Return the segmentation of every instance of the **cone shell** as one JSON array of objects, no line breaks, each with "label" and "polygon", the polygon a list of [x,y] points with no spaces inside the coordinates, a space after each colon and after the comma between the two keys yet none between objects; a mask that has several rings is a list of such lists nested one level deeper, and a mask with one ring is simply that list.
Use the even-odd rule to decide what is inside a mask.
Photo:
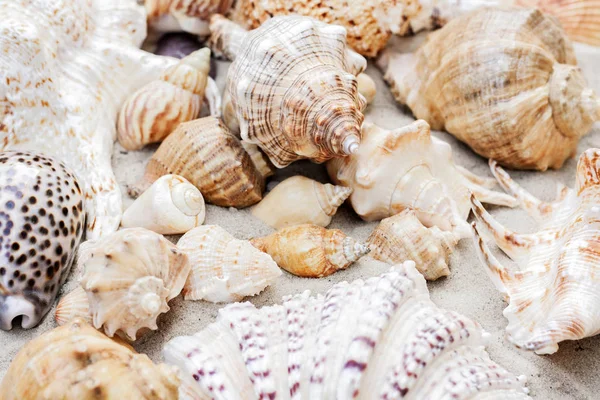
[{"label": "cone shell", "polygon": [[263,200],[252,209],[253,215],[271,227],[278,229],[289,226],[304,224],[312,224],[324,227],[329,225],[339,206],[350,196],[352,189],[346,187],[320,183],[311,179],[300,176],[294,176],[283,181],[267,194]]},{"label": "cone shell", "polygon": [[209,33],[208,28],[208,20],[212,14],[219,13],[224,13],[231,7],[234,0],[143,0],[148,18],[148,23],[152,30],[162,32],[183,31],[202,36],[206,36]]},{"label": "cone shell", "polygon": [[276,281],[282,273],[270,256],[256,249],[247,241],[236,239],[219,226],[213,225],[208,225],[195,228],[181,237],[177,244],[178,248],[188,255],[192,269],[184,289],[184,296],[186,300],[204,300],[216,303],[238,301],[248,296],[254,296]]},{"label": "cone shell", "polygon": [[368,247],[347,236],[342,231],[335,229],[329,230],[316,225],[305,224],[284,228],[266,237],[253,239],[252,244],[259,249],[271,255],[277,264],[288,272],[298,276],[316,278],[328,276],[339,270],[346,268],[369,251]]},{"label": "cone shell", "polygon": [[205,218],[205,206],[203,197],[200,191],[183,177],[176,175],[164,175],[154,182],[151,187],[140,196],[125,212],[121,223],[124,228],[142,227],[161,234],[182,234],[203,223]]},{"label": "cone shell", "polygon": [[3,400],[47,400],[62,399],[66,400],[121,399],[125,393],[128,399],[178,400],[178,388],[180,381],[176,368],[163,364],[154,364],[145,354],[138,354],[128,345],[108,338],[80,319],[77,319],[45,333],[26,344],[17,354],[10,365],[0,387]]},{"label": "cone shell", "polygon": [[182,124],[164,141],[149,161],[143,179],[136,185],[130,188],[130,195],[136,197],[160,177],[167,174],[176,174],[186,179],[200,190],[206,201],[219,206],[241,208],[257,203],[262,197],[265,182],[263,176],[256,168],[251,158],[245,151],[239,140],[233,136],[221,121],[214,117],[207,117]]}]

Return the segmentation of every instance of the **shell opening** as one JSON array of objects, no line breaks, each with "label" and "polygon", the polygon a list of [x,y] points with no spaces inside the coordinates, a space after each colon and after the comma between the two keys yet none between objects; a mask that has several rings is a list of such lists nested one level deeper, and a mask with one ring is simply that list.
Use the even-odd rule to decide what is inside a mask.
[{"label": "shell opening", "polygon": [[15,326],[20,326],[24,329],[29,329],[34,327],[39,321],[42,315],[40,314],[36,315],[35,308],[31,301],[20,296],[8,296],[0,300],[0,329],[5,330],[11,330]]}]

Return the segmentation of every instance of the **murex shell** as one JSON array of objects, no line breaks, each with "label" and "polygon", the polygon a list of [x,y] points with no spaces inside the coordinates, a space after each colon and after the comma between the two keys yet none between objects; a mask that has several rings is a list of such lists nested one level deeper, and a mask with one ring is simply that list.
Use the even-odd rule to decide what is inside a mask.
[{"label": "murex shell", "polygon": [[105,399],[123,399],[125,394],[127,399],[146,400],[178,400],[178,389],[180,382],[177,369],[165,364],[154,364],[145,354],[138,354],[128,345],[108,338],[81,320],[77,319],[68,324],[49,331],[29,342],[21,349],[13,360],[0,386],[3,400],[82,400]]},{"label": "murex shell", "polygon": [[57,307],[56,320],[60,325],[74,318],[82,318],[111,337],[116,333],[123,334],[130,340],[135,340],[139,330],[146,328],[154,330],[158,329],[156,322],[158,316],[169,310],[168,301],[176,297],[182,290],[190,271],[190,267],[187,256],[163,236],[142,228],[132,228],[119,231],[96,241],[85,242],[80,248],[79,264],[83,269],[81,280],[81,286],[63,298]]},{"label": "murex shell", "polygon": [[395,97],[400,103],[408,105],[416,117],[425,120],[436,130],[444,129],[466,143],[477,153],[512,168],[545,170],[549,168],[560,168],[566,159],[574,155],[579,139],[590,131],[594,121],[600,120],[600,100],[587,85],[578,67],[571,44],[555,19],[536,10],[501,9],[482,9],[453,20],[440,30],[431,34],[424,45],[414,54],[385,54],[380,60],[380,66],[387,70],[385,78],[391,85]]},{"label": "murex shell", "polygon": [[414,209],[420,221],[427,227],[436,226],[445,231],[453,231],[460,237],[470,236],[470,229],[466,221],[470,210],[469,193],[474,192],[478,198],[487,203],[510,206],[516,205],[515,199],[505,194],[491,191],[489,180],[476,176],[454,164],[450,146],[446,143],[431,136],[429,125],[420,119],[405,127],[389,131],[367,122],[363,125],[363,142],[356,153],[348,157],[330,160],[327,164],[327,169],[332,180],[337,183],[354,189],[348,200],[356,212],[367,221],[379,220],[396,214],[407,208]]},{"label": "murex shell", "polygon": [[87,237],[92,239],[114,231],[118,228],[122,212],[120,191],[111,167],[111,159],[116,132],[117,112],[126,97],[144,84],[157,77],[168,67],[177,61],[171,58],[156,56],[138,49],[146,34],[145,10],[133,0],[0,0],[0,129],[0,150],[30,150],[55,156],[77,173],[85,196],[88,229]]},{"label": "murex shell", "polygon": [[480,257],[495,285],[508,298],[509,304],[503,315],[508,319],[507,334],[509,340],[519,347],[541,354],[555,353],[558,349],[558,343],[564,340],[577,340],[600,333],[600,280],[600,153],[600,149],[589,149],[582,154],[578,162],[575,191],[562,186],[559,190],[559,199],[553,203],[545,203],[535,198],[513,181],[495,162],[490,163],[492,170],[502,186],[516,197],[527,212],[542,223],[542,230],[533,234],[517,234],[503,227],[474,199],[473,210],[481,226],[491,233],[497,245],[516,263],[518,267],[505,267],[492,255],[475,228],[475,241]]},{"label": "murex shell", "polygon": [[0,152],[0,249],[0,311],[0,329],[6,330],[11,329],[15,318],[22,317],[21,324],[24,329],[36,326],[53,304],[56,294],[67,277],[74,259],[75,250],[82,238],[85,227],[84,200],[82,190],[74,173],[61,162],[41,154],[22,152]]},{"label": "murex shell", "polygon": [[311,297],[309,291],[284,298],[283,304],[258,309],[248,302],[229,305],[219,311],[217,321],[195,335],[177,337],[166,344],[164,351],[165,361],[179,367],[182,372],[181,399],[236,399],[397,399],[402,398],[427,399],[529,399],[524,376],[517,377],[491,360],[484,347],[487,335],[479,324],[457,313],[438,308],[429,298],[425,281],[415,268],[413,262],[406,262],[377,277],[336,284],[324,295]]}]

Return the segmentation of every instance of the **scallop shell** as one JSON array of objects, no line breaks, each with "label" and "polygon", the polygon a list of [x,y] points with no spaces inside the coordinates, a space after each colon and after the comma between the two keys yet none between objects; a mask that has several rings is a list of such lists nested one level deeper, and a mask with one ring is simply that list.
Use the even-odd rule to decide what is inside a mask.
[{"label": "scallop shell", "polygon": [[213,225],[208,225],[195,228],[181,237],[177,244],[178,248],[188,254],[192,270],[184,289],[184,296],[186,300],[206,300],[214,303],[238,301],[248,296],[253,296],[259,293],[276,280],[282,273],[270,256],[256,249],[247,241],[236,239],[219,226]]},{"label": "scallop shell", "polygon": [[160,234],[182,234],[203,223],[205,218],[205,206],[203,197],[199,190],[185,179],[177,175],[166,175],[161,177],[130,206],[123,214],[122,226],[126,228],[138,227],[145,228]]},{"label": "scallop shell", "polygon": [[316,225],[304,224],[284,228],[266,237],[253,239],[251,242],[254,246],[272,256],[275,261],[280,267],[293,274],[304,277],[319,278],[328,276],[339,270],[345,269],[369,251],[368,247],[345,235],[342,231],[335,229],[329,230]]},{"label": "scallop shell", "polygon": [[426,120],[435,130],[445,129],[481,155],[513,168],[545,170],[549,168],[560,168],[566,159],[574,154],[580,138],[589,132],[594,122],[600,119],[600,100],[586,84],[581,71],[577,68],[572,46],[555,20],[537,10],[513,10],[483,9],[453,20],[440,30],[431,34],[425,44],[414,54],[387,54],[380,61],[380,66],[387,70],[385,78],[390,84],[396,100],[409,106],[416,117]]},{"label": "scallop shell", "polygon": [[492,191],[488,188],[489,184],[486,180],[467,172],[453,163],[450,145],[431,136],[429,126],[426,122],[419,120],[407,126],[391,131],[386,130],[368,122],[363,125],[363,141],[357,152],[349,157],[331,160],[327,164],[327,169],[332,180],[337,183],[352,188],[353,192],[349,198],[350,203],[359,216],[368,221],[379,220],[396,214],[407,208],[414,209],[420,221],[427,227],[436,226],[445,231],[453,231],[460,237],[470,236],[470,229],[466,221],[470,211],[469,192],[475,193],[479,199],[488,203],[509,206],[516,206],[515,199],[505,194]]},{"label": "scallop shell", "polygon": [[178,400],[178,387],[180,382],[177,369],[165,364],[154,364],[146,355],[135,353],[131,347],[125,344],[108,338],[81,320],[74,320],[68,324],[54,329],[41,335],[25,345],[14,358],[0,386],[3,400],[53,400],[57,399],[70,400],[95,399],[122,399],[125,393],[128,399]]},{"label": "scallop shell", "polygon": [[352,193],[352,189],[346,187],[320,183],[311,179],[301,176],[294,176],[283,181],[267,194],[263,200],[252,209],[252,214],[266,224],[276,229],[301,224],[313,224],[325,227],[329,225],[338,208]]},{"label": "scallop shell", "polygon": [[[111,338],[115,333],[124,334],[129,340],[136,340],[139,329],[148,328],[154,330],[158,329],[156,322],[158,316],[169,310],[168,302],[181,292],[190,271],[189,258],[163,236],[142,228],[132,228],[119,231],[96,241],[83,243],[78,262],[83,268],[81,287],[87,296],[82,296],[81,290],[77,289],[64,297],[57,306],[56,319],[58,324],[78,317],[91,318],[94,327],[101,329]],[[89,308],[89,315],[85,317],[86,303]]]},{"label": "scallop shell", "polygon": [[52,306],[59,289],[66,279],[73,263],[75,251],[83,235],[85,227],[84,200],[82,190],[74,173],[62,163],[55,159],[38,153],[20,152],[0,152],[0,246],[4,251],[0,253],[0,330],[11,330],[15,318],[22,317],[21,326],[26,329],[36,326]]},{"label": "scallop shell", "polygon": [[600,333],[600,303],[597,295],[600,289],[597,277],[600,269],[600,149],[589,149],[581,155],[577,169],[577,182],[575,191],[562,186],[559,191],[559,200],[554,203],[545,203],[532,196],[511,179],[495,162],[491,162],[491,169],[503,187],[514,195],[529,214],[543,223],[539,233],[523,234],[515,233],[503,227],[473,198],[473,210],[481,226],[491,233],[496,243],[518,266],[506,268],[492,255],[475,227],[475,241],[480,257],[495,285],[508,298],[509,304],[503,315],[508,319],[507,336],[510,341],[521,348],[534,351],[539,354],[550,354],[558,351],[558,343],[565,340],[577,340]]},{"label": "scallop shell", "polygon": [[515,376],[490,359],[484,347],[488,334],[475,322],[457,313],[438,308],[429,298],[425,281],[411,262],[406,262],[377,277],[336,284],[323,296],[311,297],[309,291],[284,298],[283,304],[258,309],[248,302],[229,305],[219,311],[217,321],[193,336],[176,337],[167,343],[164,350],[165,361],[179,367],[186,392],[180,391],[181,399],[238,399],[247,397],[255,399],[282,398],[291,399],[397,399],[402,398],[425,399],[475,398],[498,399],[529,399],[525,376]]},{"label": "scallop shell", "polygon": [[220,13],[224,13],[231,8],[234,0],[144,0],[149,25],[152,30],[160,32],[173,32],[183,31],[202,36],[209,35],[208,20],[212,14]]},{"label": "scallop shell", "polygon": [[371,251],[370,256],[378,260],[393,265],[409,260],[414,261],[418,270],[422,273],[426,280],[434,280],[449,275],[448,259],[450,254],[458,242],[458,238],[454,233],[442,231],[435,226],[427,228],[420,222],[414,210],[407,209],[397,215],[383,219],[371,234],[367,241],[369,247]]},{"label": "scallop shell", "polygon": [[208,117],[181,124],[161,145],[149,161],[143,179],[128,190],[131,196],[137,197],[160,177],[167,174],[175,174],[184,177],[200,190],[206,201],[219,206],[242,208],[256,203],[261,200],[265,183],[264,178],[255,166],[251,157],[247,154],[239,141],[217,117]]},{"label": "scallop shell", "polygon": [[87,237],[93,239],[118,229],[122,211],[120,191],[111,167],[111,161],[117,116],[120,106],[128,95],[158,76],[177,61],[170,58],[156,56],[138,49],[146,34],[144,9],[133,0],[82,1],[78,0],[13,0],[0,2],[0,73],[0,150],[31,150],[56,157],[77,173],[85,196],[88,228]]}]

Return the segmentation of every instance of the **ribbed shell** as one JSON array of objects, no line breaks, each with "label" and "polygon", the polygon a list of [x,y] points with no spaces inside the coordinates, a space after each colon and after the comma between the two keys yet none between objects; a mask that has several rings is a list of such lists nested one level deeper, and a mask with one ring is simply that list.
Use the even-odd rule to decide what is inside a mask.
[{"label": "ribbed shell", "polygon": [[0,386],[3,400],[73,400],[122,399],[125,394],[128,399],[145,400],[178,400],[178,387],[180,382],[177,369],[164,364],[154,364],[146,355],[135,353],[131,347],[121,342],[110,339],[87,324],[82,320],[78,319],[43,334],[25,345],[14,358]]},{"label": "ribbed shell", "polygon": [[316,225],[304,224],[284,228],[266,237],[253,239],[251,242],[254,246],[272,256],[275,261],[280,267],[293,274],[304,277],[318,278],[328,276],[339,270],[347,268],[365,254],[369,252],[368,247],[345,235],[341,230],[333,229],[329,230]]},{"label": "ribbed shell", "polygon": [[162,175],[175,174],[184,177],[200,190],[206,201],[219,206],[245,207],[256,203],[261,200],[265,184],[264,179],[239,141],[217,117],[206,117],[182,124],[165,140],[151,158],[146,168],[144,176],[138,184],[130,188],[130,194],[136,197]]},{"label": "ribbed shell", "polygon": [[247,241],[237,239],[220,227],[215,225],[207,225],[195,228],[181,237],[177,244],[178,248],[188,255],[192,269],[183,292],[186,300],[204,300],[212,302],[227,302],[238,301],[248,296],[256,295],[262,291],[269,285],[275,282],[282,273],[271,257],[255,248]]},{"label": "ribbed shell", "polygon": [[186,393],[180,392],[182,399],[311,399],[396,399],[407,397],[418,399],[528,399],[524,376],[517,377],[491,360],[484,348],[486,334],[478,324],[457,313],[438,308],[429,298],[425,281],[411,262],[394,266],[389,272],[373,278],[336,284],[323,296],[311,297],[309,291],[285,298],[283,304],[257,309],[251,303],[232,304],[220,310],[217,321],[193,336],[180,336],[168,342],[164,351],[166,361],[181,368]]}]

